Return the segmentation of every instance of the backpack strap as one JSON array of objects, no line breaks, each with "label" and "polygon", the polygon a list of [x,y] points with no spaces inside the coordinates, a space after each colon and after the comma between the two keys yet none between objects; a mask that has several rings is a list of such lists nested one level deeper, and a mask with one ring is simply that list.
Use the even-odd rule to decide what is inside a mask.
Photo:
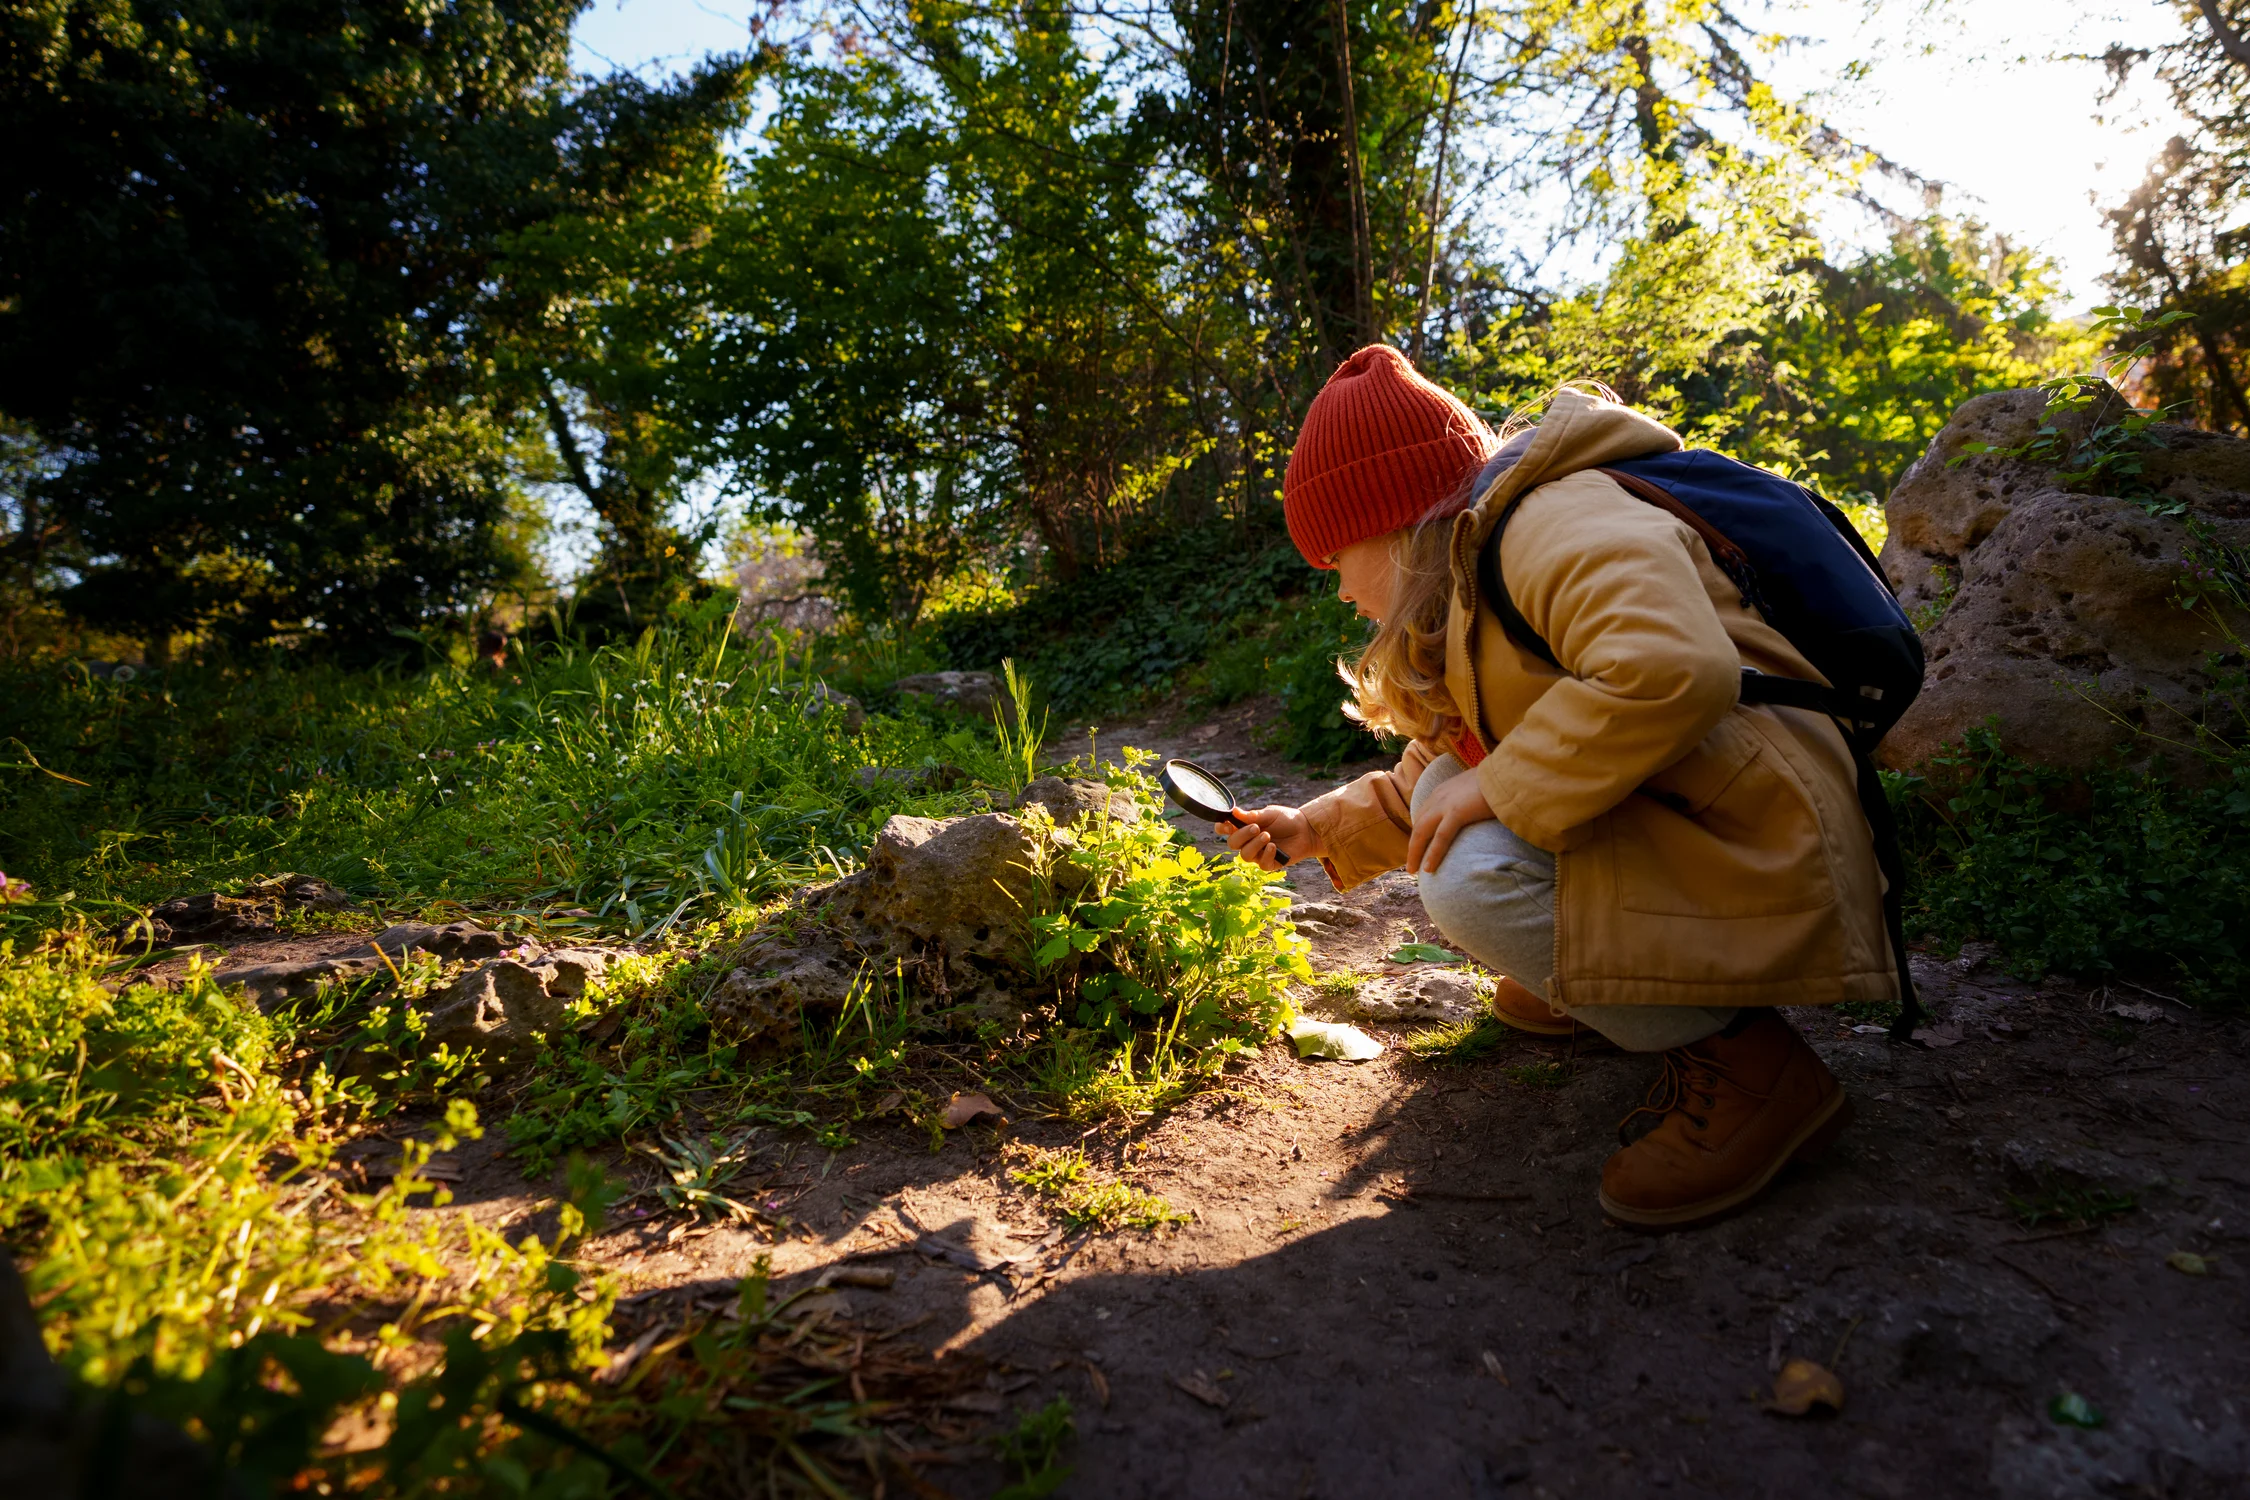
[{"label": "backpack strap", "polygon": [[[1881,906],[1898,976],[1901,1010],[1887,1038],[1891,1043],[1913,1045],[1912,1034],[1925,1017],[1912,976],[1904,928],[1905,862],[1896,824],[1855,705],[1843,693],[1822,684],[1743,668],[1739,702],[1792,707],[1828,715],[1838,723],[1855,766],[1858,799],[1869,824],[1878,866],[1886,884]],[[1649,480],[1616,471],[1598,470],[1632,495],[1675,516],[1693,529],[1748,603],[1763,616],[1765,608],[1746,554],[1717,528]],[[1478,558],[1478,581],[1512,643],[1557,671],[1567,673],[1550,646],[1515,606],[1501,567],[1501,542],[1519,504],[1512,503],[1501,513]],[[1861,555],[1874,567],[1871,553],[1853,531]]]}]

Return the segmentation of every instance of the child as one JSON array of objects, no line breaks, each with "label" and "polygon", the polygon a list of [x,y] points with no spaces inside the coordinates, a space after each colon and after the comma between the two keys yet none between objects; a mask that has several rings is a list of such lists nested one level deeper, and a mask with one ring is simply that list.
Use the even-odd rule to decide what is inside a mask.
[{"label": "child", "polygon": [[[1614,1221],[1647,1229],[1687,1228],[1730,1212],[1760,1194],[1789,1161],[1814,1159],[1846,1124],[1850,1105],[1830,1072],[1774,1007],[1899,998],[1880,907],[1882,884],[1849,750],[1832,720],[1805,710],[1738,703],[1742,668],[1819,680],[1809,663],[1743,599],[1692,527],[1597,472],[1598,466],[1682,447],[1672,430],[1628,408],[1573,389],[1560,390],[1538,423],[1505,442],[1390,347],[1368,347],[1344,363],[1314,400],[1285,474],[1285,513],[1293,542],[1377,628],[1349,675],[1356,718],[1409,744],[1400,762],[1295,808],[1269,805],[1220,828],[1236,852],[1269,868],[1318,857],[1341,890],[1403,865],[1440,930],[1502,979],[1493,1007],[1504,1023],[1545,1036],[1587,1026],[1629,1051],[1662,1053],[1662,1072],[1604,1168],[1598,1201]],[[1525,622],[1550,645],[1562,671],[1517,647],[1495,614],[1485,581],[1494,562]],[[1481,556],[1510,508],[1495,560]]]}]

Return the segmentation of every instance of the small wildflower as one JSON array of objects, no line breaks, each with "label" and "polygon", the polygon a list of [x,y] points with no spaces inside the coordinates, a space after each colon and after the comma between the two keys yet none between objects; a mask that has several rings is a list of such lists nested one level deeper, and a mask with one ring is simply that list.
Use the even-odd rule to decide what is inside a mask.
[{"label": "small wildflower", "polygon": [[0,871],[0,905],[12,904],[21,901],[33,900],[33,892],[28,883],[7,875],[5,871]]}]

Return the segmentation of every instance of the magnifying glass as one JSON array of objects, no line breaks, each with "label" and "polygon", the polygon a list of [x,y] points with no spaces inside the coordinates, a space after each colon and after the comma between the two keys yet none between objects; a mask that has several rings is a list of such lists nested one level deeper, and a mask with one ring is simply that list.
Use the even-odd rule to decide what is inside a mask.
[{"label": "magnifying glass", "polygon": [[1233,814],[1235,803],[1230,790],[1213,774],[1192,762],[1184,759],[1173,759],[1163,762],[1158,778],[1169,799],[1186,811],[1207,822],[1230,823],[1235,821]]}]

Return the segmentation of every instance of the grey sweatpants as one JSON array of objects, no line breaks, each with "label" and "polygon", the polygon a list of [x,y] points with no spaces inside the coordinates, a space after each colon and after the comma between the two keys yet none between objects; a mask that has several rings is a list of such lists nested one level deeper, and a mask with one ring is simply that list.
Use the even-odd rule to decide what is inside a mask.
[{"label": "grey sweatpants", "polygon": [[[1437,870],[1419,875],[1419,890],[1426,911],[1446,937],[1488,969],[1507,976],[1548,1000],[1552,1008],[1604,1035],[1628,1052],[1656,1052],[1689,1044],[1718,1032],[1735,1018],[1735,1009],[1669,1005],[1555,1006],[1551,998],[1555,944],[1555,863],[1552,855],[1530,844],[1495,819],[1473,824],[1460,832]],[[1412,812],[1418,817],[1429,794],[1464,770],[1457,757],[1445,753],[1430,764],[1417,781],[1412,798]]]}]

